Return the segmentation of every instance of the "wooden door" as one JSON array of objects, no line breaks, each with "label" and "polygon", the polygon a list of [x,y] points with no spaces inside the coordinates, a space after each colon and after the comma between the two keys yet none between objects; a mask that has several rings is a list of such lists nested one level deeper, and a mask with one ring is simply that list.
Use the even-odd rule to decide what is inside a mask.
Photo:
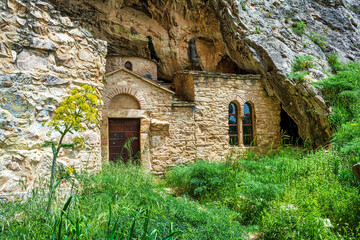
[{"label": "wooden door", "polygon": [[[109,119],[109,160],[112,161],[117,162],[117,160],[121,159],[126,163],[130,157],[135,157],[133,156],[137,155],[139,159],[140,147],[140,119],[128,119],[125,118],[121,119]],[[126,148],[125,150],[124,145],[129,138],[133,139],[131,143],[131,149],[132,153],[130,153]]]}]

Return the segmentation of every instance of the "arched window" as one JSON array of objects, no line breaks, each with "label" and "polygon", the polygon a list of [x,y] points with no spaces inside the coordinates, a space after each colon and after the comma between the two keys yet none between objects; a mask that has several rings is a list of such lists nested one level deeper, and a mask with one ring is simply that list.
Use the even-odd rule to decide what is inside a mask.
[{"label": "arched window", "polygon": [[124,65],[126,69],[127,69],[131,71],[133,70],[133,67],[131,62],[129,61],[125,62],[125,65]]},{"label": "arched window", "polygon": [[229,104],[228,114],[229,134],[229,144],[234,146],[239,144],[239,140],[238,121],[238,112],[236,104],[232,103]]},{"label": "arched window", "polygon": [[253,111],[251,106],[249,103],[245,103],[244,106],[244,116],[242,120],[243,130],[243,144],[246,146],[250,146],[253,142],[254,138],[253,137]]}]

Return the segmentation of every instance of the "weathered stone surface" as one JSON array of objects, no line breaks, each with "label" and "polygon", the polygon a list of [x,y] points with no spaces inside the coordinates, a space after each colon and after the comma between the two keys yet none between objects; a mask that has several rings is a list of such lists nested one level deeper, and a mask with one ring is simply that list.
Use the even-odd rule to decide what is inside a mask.
[{"label": "weathered stone surface", "polygon": [[69,83],[69,80],[65,80],[55,76],[51,75],[45,75],[42,80],[46,86],[52,86],[65,84]]},{"label": "weathered stone surface", "polygon": [[41,49],[50,51],[54,51],[56,49],[56,45],[51,41],[42,39],[34,38],[32,40],[32,44],[31,42],[30,47],[37,49]]},{"label": "weathered stone surface", "polygon": [[[299,55],[314,55],[318,64],[315,70],[327,72],[328,66],[324,57],[331,53],[338,53],[343,61],[360,58],[360,21],[359,0],[337,1],[314,0],[296,1],[280,0],[258,1],[254,0],[240,1],[224,0],[166,1],[96,1],[90,2],[81,0],[76,2],[68,0],[49,0],[60,10],[88,27],[94,35],[109,42],[109,53],[154,59],[157,63],[159,78],[171,81],[177,71],[193,67],[212,72],[221,71],[231,73],[259,73],[264,76],[263,81],[269,95],[277,97],[285,110],[298,124],[300,137],[312,139],[315,146],[328,140],[332,131],[326,119],[329,111],[319,95],[309,98],[302,96],[302,86],[286,80],[286,75],[290,70],[294,58]],[[306,34],[298,37],[291,28],[293,21],[303,21],[307,26]],[[324,47],[318,46],[308,37],[315,33],[323,35],[323,41],[329,43]],[[314,82],[326,75],[321,74],[312,74]],[[310,110],[306,112],[298,112],[298,109],[303,107]],[[312,111],[315,107],[318,111]]]},{"label": "weathered stone surface", "polygon": [[[100,89],[102,88],[105,68],[106,43],[85,35],[80,37],[81,28],[66,18],[62,18],[55,12],[50,4],[42,1],[5,0],[0,2],[1,7],[0,16],[0,153],[0,193],[9,192],[15,192],[20,190],[19,180],[27,177],[28,186],[32,186],[33,181],[40,177],[48,176],[51,159],[51,149],[41,147],[45,141],[58,140],[59,136],[52,133],[47,135],[49,129],[41,124],[48,122],[59,104],[67,95],[69,90],[83,83],[90,84]],[[62,152],[59,161],[69,165],[76,165],[76,169],[82,169],[84,165],[90,170],[100,168],[100,145],[99,128],[89,125],[87,131],[83,134],[77,134],[86,138],[85,149],[72,150]],[[82,49],[91,49],[85,58],[92,59],[91,66],[80,59],[77,53]],[[86,69],[90,73],[80,83],[77,75],[78,69]],[[70,134],[67,140],[71,142],[74,136]]]},{"label": "weathered stone surface", "polygon": [[93,61],[93,55],[89,50],[85,49],[81,49],[79,52],[79,58],[84,61],[91,62]]},{"label": "weathered stone surface", "polygon": [[156,119],[152,119],[151,122],[150,126],[150,130],[156,132],[163,132],[168,134],[169,132],[170,123],[166,121],[161,121]]},{"label": "weathered stone surface", "polygon": [[8,88],[12,86],[13,84],[13,80],[12,82],[11,76],[7,75],[0,75],[0,87],[4,88]]},{"label": "weathered stone surface", "polygon": [[20,70],[30,71],[31,70],[41,69],[46,68],[47,62],[45,56],[40,53],[34,51],[28,50],[22,50],[17,56],[17,65]]}]

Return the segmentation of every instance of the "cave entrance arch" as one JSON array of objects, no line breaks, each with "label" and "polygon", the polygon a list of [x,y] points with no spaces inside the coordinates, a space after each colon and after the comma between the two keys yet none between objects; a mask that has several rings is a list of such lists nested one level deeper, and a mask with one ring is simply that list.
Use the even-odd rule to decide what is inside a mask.
[{"label": "cave entrance arch", "polygon": [[282,143],[284,144],[299,145],[303,145],[303,141],[299,135],[298,128],[298,126],[294,120],[289,116],[285,110],[281,107],[281,111],[280,115],[281,119],[280,124],[282,135]]}]

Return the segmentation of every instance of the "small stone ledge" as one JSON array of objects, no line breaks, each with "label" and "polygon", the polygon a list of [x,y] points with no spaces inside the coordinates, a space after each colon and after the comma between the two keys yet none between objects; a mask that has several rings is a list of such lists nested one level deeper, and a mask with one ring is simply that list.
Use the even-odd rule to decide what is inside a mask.
[{"label": "small stone ledge", "polygon": [[172,105],[172,107],[194,107],[197,105],[193,102],[183,101],[176,101],[178,102],[173,102]]},{"label": "small stone ledge", "polygon": [[181,71],[177,73],[183,74],[187,74],[192,75],[198,77],[211,77],[227,79],[246,80],[261,80],[261,75],[257,74],[229,74],[212,72],[198,71],[190,71],[184,70],[186,71]]}]

